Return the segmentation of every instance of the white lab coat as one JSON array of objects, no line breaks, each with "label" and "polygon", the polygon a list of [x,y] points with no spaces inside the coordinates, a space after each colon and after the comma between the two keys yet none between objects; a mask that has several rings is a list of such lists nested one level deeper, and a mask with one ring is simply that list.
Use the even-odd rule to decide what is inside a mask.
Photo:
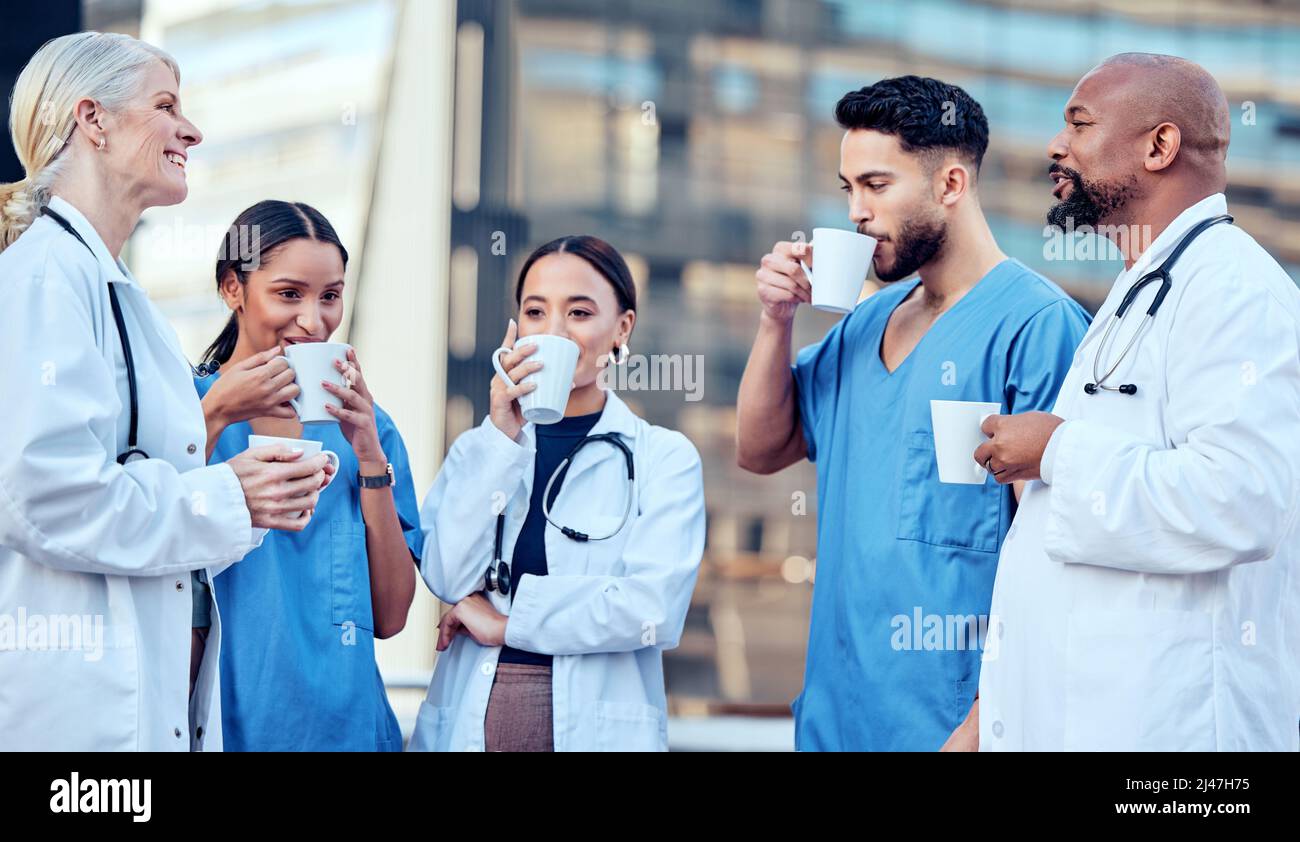
[{"label": "white lab coat", "polygon": [[[705,543],[705,511],[700,457],[683,434],[651,425],[634,415],[617,395],[608,391],[604,411],[588,435],[619,432],[634,454],[636,493],[628,523],[609,540],[577,543],[548,523],[545,530],[548,576],[522,575],[512,601],[496,592],[488,595],[495,609],[509,616],[505,643],[517,649],[553,655],[553,741],[556,751],[667,750],[666,707],[661,652],[678,645]],[[535,448],[534,424],[524,425],[522,444],[509,439],[489,419],[457,438],[421,510],[426,537],[420,572],[433,594],[451,604],[481,590],[494,546],[496,515],[505,506],[503,558],[510,561],[528,510],[533,480]],[[500,648],[483,646],[460,634],[440,656],[408,748],[412,750],[483,750],[486,711]],[[556,522],[595,535],[607,533],[619,524],[628,491],[625,458],[612,444],[595,443],[579,452],[564,478],[551,516]]]},{"label": "white lab coat", "polygon": [[[1041,480],[1029,483],[1001,552],[980,684],[980,745],[988,750],[1296,750],[1300,694],[1296,655],[1300,477],[1300,292],[1274,260],[1242,229],[1222,223],[1200,234],[1172,270],[1172,288],[1157,315],[1108,384],[1136,383],[1137,395],[1085,394],[1098,342],[1119,301],[1137,278],[1158,266],[1195,222],[1226,212],[1222,193],[1188,207],[1116,283],[1078,350],[1053,411],[1063,418],[1044,455]],[[1139,296],[1103,364],[1108,368],[1141,320],[1159,285],[1153,283]]]},{"label": "white lab coat", "polygon": [[[114,260],[90,223],[69,203],[55,196],[49,205],[72,224],[94,251],[94,255],[48,217],[41,217],[0,256],[0,281],[5,309],[0,337],[0,392],[6,404],[0,446],[0,750],[219,750],[221,746],[218,665],[220,626],[216,607],[192,704],[188,692],[192,604],[190,571],[207,567],[210,578],[254,547],[265,531],[253,529],[239,482],[228,465],[205,466],[205,423],[188,364],[175,334],[119,260]],[[129,413],[126,370],[109,301],[108,283],[115,283],[131,343],[139,391],[139,445],[152,457],[119,466],[115,457],[126,448]],[[40,626],[65,630],[41,639]]]}]

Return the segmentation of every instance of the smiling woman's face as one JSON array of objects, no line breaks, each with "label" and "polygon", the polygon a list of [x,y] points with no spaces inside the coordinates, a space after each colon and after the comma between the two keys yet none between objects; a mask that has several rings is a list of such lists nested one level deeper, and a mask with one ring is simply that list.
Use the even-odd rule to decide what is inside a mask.
[{"label": "smiling woman's face", "polygon": [[254,353],[279,345],[283,348],[298,342],[326,342],[341,323],[343,315],[344,264],[338,248],[329,243],[300,238],[284,243],[264,257],[258,269],[248,273],[246,284],[241,284],[232,272],[222,282],[222,293],[227,303],[238,315],[240,337]]},{"label": "smiling woman's face", "polygon": [[203,134],[182,114],[177,79],[168,66],[160,60],[152,63],[141,79],[139,92],[131,103],[116,114],[107,114],[104,119],[105,150],[94,154],[101,157],[110,174],[142,207],[175,205],[188,195],[185,169],[189,148],[201,142]]},{"label": "smiling woman's face", "polygon": [[630,336],[635,319],[635,312],[621,309],[613,285],[586,260],[573,254],[558,252],[541,257],[530,267],[523,284],[519,318],[519,337],[538,334],[553,334],[568,337],[580,347],[580,354],[574,378],[576,389],[595,383],[601,369],[600,359],[624,344]]}]

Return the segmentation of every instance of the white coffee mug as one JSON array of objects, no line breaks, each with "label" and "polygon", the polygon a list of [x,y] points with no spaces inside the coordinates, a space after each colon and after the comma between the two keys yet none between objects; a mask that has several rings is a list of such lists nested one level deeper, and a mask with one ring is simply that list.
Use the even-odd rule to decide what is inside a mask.
[{"label": "white coffee mug", "polygon": [[984,466],[974,462],[974,452],[987,438],[980,428],[985,418],[999,414],[1001,408],[999,403],[944,400],[930,400],[936,457],[940,482],[946,483],[984,484],[988,473]]},{"label": "white coffee mug", "polygon": [[852,231],[828,228],[816,228],[813,232],[813,243],[816,267],[816,277],[808,265],[801,261],[801,265],[812,287],[812,305],[814,309],[828,312],[843,313],[851,312],[859,301],[877,243],[874,238]]},{"label": "white coffee mug", "polygon": [[[322,452],[326,455],[334,470],[332,474],[328,475],[322,491],[337,477],[340,466],[340,460],[336,452],[328,450],[322,450],[322,443],[317,441],[264,435],[250,434],[248,438],[248,445],[250,449],[275,445],[279,445],[302,451],[301,459],[310,458]],[[293,514],[294,518],[303,516],[307,512],[303,511]]]},{"label": "white coffee mug", "polygon": [[[551,424],[559,421],[564,417],[580,352],[579,346],[568,338],[547,334],[536,334],[518,338],[515,343],[516,348],[531,344],[536,345],[537,350],[523,359],[523,362],[541,361],[544,367],[523,377],[520,383],[537,382],[537,388],[518,399],[524,420],[537,424]],[[512,348],[502,347],[493,352],[492,361],[497,374],[508,383],[512,383],[500,360],[501,354],[510,352]]]},{"label": "white coffee mug", "polygon": [[342,387],[344,383],[343,374],[334,367],[334,360],[347,360],[347,353],[351,346],[345,343],[307,342],[288,345],[284,356],[295,373],[295,380],[301,391],[298,397],[289,401],[303,424],[334,422],[339,420],[325,409],[326,403],[340,408],[343,402],[320,386],[322,379]]}]

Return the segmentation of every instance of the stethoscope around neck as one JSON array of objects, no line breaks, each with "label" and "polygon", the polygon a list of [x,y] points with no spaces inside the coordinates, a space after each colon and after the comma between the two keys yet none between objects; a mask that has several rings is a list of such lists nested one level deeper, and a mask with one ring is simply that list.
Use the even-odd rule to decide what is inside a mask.
[{"label": "stethoscope around neck", "polygon": [[[570,539],[580,543],[605,540],[617,535],[625,526],[630,516],[635,488],[635,475],[633,454],[617,433],[603,433],[585,437],[577,443],[557,466],[546,483],[542,498],[542,512],[546,521]],[[619,449],[625,459],[628,484],[625,505],[621,520],[616,528],[604,535],[591,535],[557,523],[551,516],[549,501],[552,487],[581,449],[589,444],[602,441],[607,442]],[[510,595],[513,583],[509,564],[502,559],[505,516],[503,511],[498,514],[496,525],[493,557],[485,574],[485,589],[490,592],[497,591],[504,595]]]},{"label": "stethoscope around neck", "polygon": [[[121,466],[132,460],[151,458],[144,450],[138,446],[138,388],[133,356],[128,334],[114,283],[110,282],[108,288],[111,309],[119,337],[127,374],[130,413],[129,420],[127,449],[115,458]],[[66,218],[47,206],[40,209],[41,214],[47,216],[83,245],[95,257],[94,250]],[[191,366],[191,372],[197,376],[206,376],[216,371],[220,363],[202,364],[197,368]]]},{"label": "stethoscope around neck", "polygon": [[[1093,381],[1084,384],[1083,389],[1086,394],[1092,395],[1104,390],[1132,396],[1137,394],[1137,385],[1133,383],[1121,384],[1117,386],[1107,385],[1106,381],[1116,372],[1158,311],[1172,286],[1171,269],[1188,245],[1207,228],[1222,222],[1233,223],[1233,216],[1225,214],[1202,221],[1185,234],[1165,261],[1156,269],[1140,277],[1128,290],[1107,325],[1098,343],[1092,366]],[[1160,285],[1139,326],[1122,350],[1119,356],[1104,374],[1100,373],[1101,359],[1114,330],[1123,320],[1125,315],[1143,289],[1157,281]]]}]

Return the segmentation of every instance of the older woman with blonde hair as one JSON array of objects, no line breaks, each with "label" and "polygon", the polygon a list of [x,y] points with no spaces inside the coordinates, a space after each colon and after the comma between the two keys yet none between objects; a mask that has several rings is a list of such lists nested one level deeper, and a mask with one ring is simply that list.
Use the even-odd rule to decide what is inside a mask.
[{"label": "older woman with blonde hair", "polygon": [[0,749],[184,750],[221,748],[217,659],[220,631],[207,580],[259,544],[265,528],[301,529],[328,472],[324,455],[306,459],[284,447],[257,450],[205,467],[205,420],[188,365],[174,333],[118,257],[144,210],[185,200],[187,153],[203,136],[181,113],[177,63],[161,50],[126,36],[87,32],[54,39],[40,49],[20,74],[11,97],[10,134],[26,177],[0,187],[0,286],[6,310],[0,336],[0,392],[8,406],[0,428],[0,664]]}]

